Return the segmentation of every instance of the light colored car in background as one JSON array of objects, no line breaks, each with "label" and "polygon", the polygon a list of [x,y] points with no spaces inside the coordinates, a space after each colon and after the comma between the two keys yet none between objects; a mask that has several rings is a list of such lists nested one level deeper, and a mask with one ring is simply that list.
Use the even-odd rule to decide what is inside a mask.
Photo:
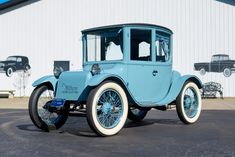
[{"label": "light colored car in background", "polygon": [[121,25],[106,26],[97,28],[87,29],[82,31],[83,48],[83,71],[68,71],[64,72],[58,67],[54,69],[54,75],[42,77],[33,83],[35,89],[32,94],[29,101],[29,114],[34,124],[41,129],[47,131],[53,128],[58,129],[66,122],[69,112],[78,111],[82,111],[86,112],[87,121],[92,129],[100,136],[109,136],[117,134],[123,127],[127,118],[134,121],[139,121],[143,119],[151,108],[166,110],[169,105],[176,105],[177,112],[180,120],[186,124],[191,124],[196,122],[200,115],[202,103],[199,89],[202,88],[201,82],[196,76],[190,75],[181,76],[179,72],[172,70],[173,51],[172,50],[172,32],[170,29],[160,26],[148,24],[119,24]]}]

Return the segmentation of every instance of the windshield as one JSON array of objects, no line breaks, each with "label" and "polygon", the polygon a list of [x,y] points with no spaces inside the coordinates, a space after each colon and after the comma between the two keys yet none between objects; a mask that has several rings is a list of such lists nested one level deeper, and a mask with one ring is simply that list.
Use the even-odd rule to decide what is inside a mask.
[{"label": "windshield", "polygon": [[222,55],[224,56],[213,56],[212,58],[212,62],[218,61],[229,60],[229,56],[228,56]]},{"label": "windshield", "polygon": [[16,57],[9,57],[8,56],[7,61],[16,61]]},{"label": "windshield", "polygon": [[122,60],[123,58],[123,40],[122,29],[113,29],[111,30],[104,30],[100,31],[90,32],[86,34],[86,50],[87,54],[86,57],[86,61],[90,62],[91,61],[101,61],[118,60]]}]

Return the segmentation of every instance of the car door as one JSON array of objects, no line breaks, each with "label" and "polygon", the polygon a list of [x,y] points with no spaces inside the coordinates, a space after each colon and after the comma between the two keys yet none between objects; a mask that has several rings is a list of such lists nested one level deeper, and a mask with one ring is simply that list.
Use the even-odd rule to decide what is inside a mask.
[{"label": "car door", "polygon": [[220,70],[220,61],[214,61],[210,63],[210,72],[219,72]]},{"label": "car door", "polygon": [[16,60],[16,70],[21,70],[23,67],[22,58],[20,57],[19,56]]},{"label": "car door", "polygon": [[129,90],[136,101],[141,104],[148,104],[153,102],[155,95],[154,90],[155,76],[153,76],[153,68],[152,45],[151,46],[152,40],[152,30],[150,29],[131,29],[130,32],[130,62],[129,60],[127,64],[128,76],[128,81],[127,85]]},{"label": "car door", "polygon": [[154,80],[154,90],[153,92],[155,96],[154,102],[156,103],[163,99],[167,94],[171,84],[172,72],[172,62],[171,43],[171,35],[164,32],[156,31],[155,34],[155,48],[156,60],[154,64],[153,71],[154,73],[155,71]]}]

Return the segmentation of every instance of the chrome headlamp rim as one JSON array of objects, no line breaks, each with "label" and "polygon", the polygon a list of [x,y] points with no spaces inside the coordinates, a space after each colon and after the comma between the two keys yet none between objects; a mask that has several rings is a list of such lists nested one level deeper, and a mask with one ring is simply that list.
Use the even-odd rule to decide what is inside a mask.
[{"label": "chrome headlamp rim", "polygon": [[60,67],[55,66],[53,70],[53,71],[55,78],[57,78],[58,79],[60,75],[63,71],[63,69],[64,68]]},{"label": "chrome headlamp rim", "polygon": [[99,74],[100,74],[101,69],[100,68],[99,64],[93,64],[90,71],[93,76]]}]

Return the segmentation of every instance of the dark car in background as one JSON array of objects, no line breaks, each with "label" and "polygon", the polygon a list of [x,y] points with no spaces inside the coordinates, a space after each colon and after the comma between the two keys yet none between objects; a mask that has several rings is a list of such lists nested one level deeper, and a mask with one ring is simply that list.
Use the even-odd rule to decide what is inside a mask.
[{"label": "dark car in background", "polygon": [[211,59],[211,62],[207,62],[195,63],[194,66],[194,70],[199,71],[201,75],[205,75],[207,71],[208,72],[214,72],[223,73],[224,76],[227,77],[231,76],[232,72],[235,71],[235,60],[231,60],[229,57],[229,55],[223,54],[215,54],[217,55],[213,55]]},{"label": "dark car in background", "polygon": [[13,72],[21,70],[26,71],[28,71],[31,67],[30,68],[28,57],[24,56],[10,56],[4,61],[0,61],[0,72],[5,72],[8,77],[11,77],[13,74]]}]

